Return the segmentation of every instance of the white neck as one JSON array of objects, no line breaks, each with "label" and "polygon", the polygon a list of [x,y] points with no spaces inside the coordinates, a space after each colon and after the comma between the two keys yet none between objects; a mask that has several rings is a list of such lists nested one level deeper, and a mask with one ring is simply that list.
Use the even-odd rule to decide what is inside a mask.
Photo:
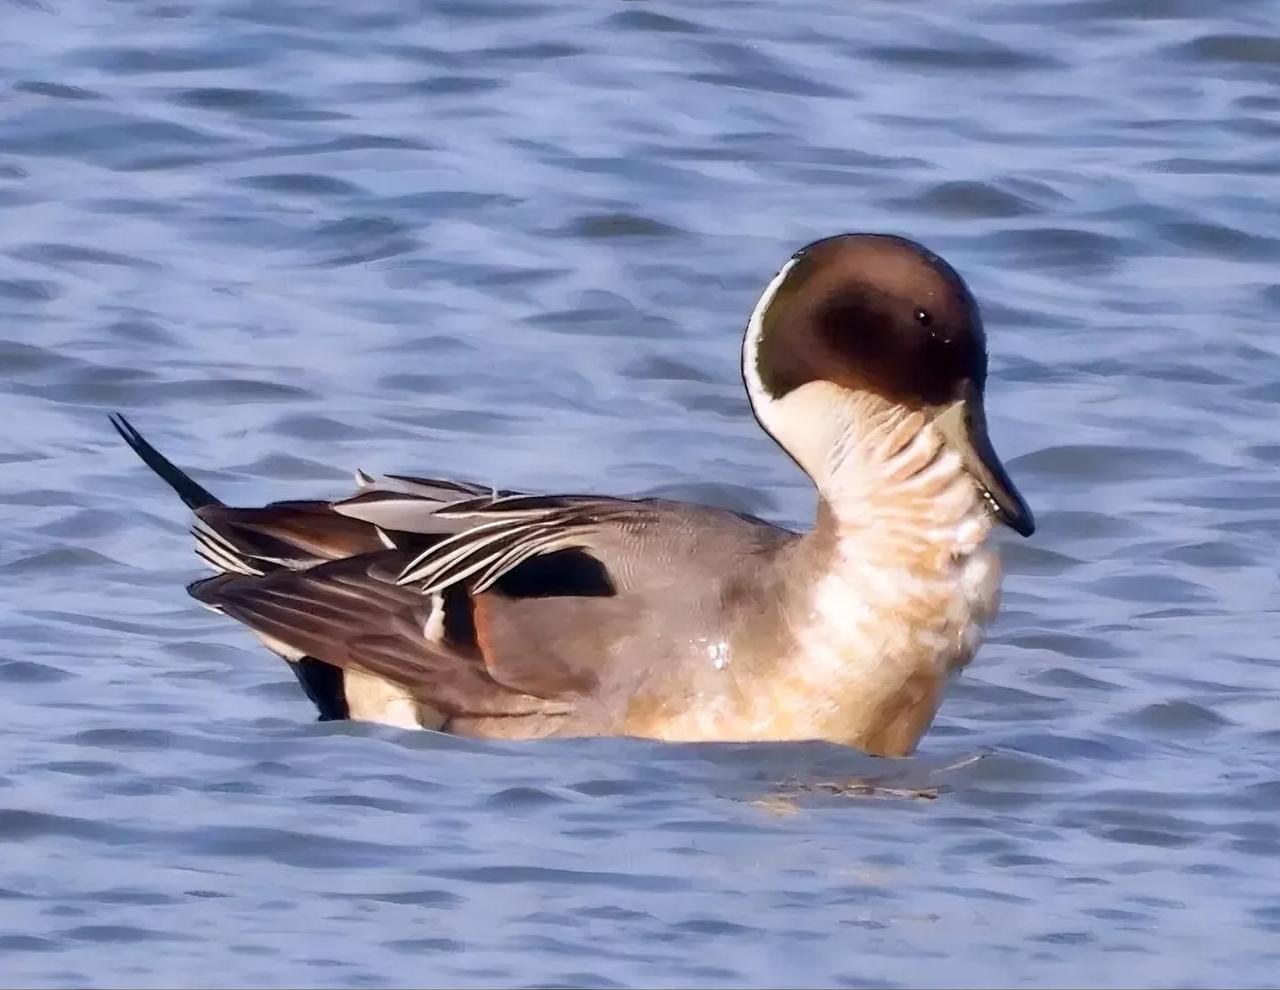
[{"label": "white neck", "polygon": [[836,536],[879,548],[893,560],[928,557],[931,570],[975,551],[988,535],[992,524],[973,480],[964,469],[960,456],[950,448],[924,415],[869,393],[851,392],[828,382],[812,382],[757,410],[763,424],[812,478],[830,514],[826,524],[834,527]]}]

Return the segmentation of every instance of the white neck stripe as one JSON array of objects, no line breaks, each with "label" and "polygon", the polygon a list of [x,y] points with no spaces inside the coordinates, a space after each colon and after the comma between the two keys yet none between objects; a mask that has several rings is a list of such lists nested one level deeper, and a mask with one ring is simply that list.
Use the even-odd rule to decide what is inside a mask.
[{"label": "white neck stripe", "polygon": [[763,319],[783,282],[798,262],[799,257],[792,257],[776,274],[763,291],[751,314],[743,342],[742,361],[743,377],[751,404],[759,415],[772,400],[760,376],[758,366],[758,350],[763,331]]}]

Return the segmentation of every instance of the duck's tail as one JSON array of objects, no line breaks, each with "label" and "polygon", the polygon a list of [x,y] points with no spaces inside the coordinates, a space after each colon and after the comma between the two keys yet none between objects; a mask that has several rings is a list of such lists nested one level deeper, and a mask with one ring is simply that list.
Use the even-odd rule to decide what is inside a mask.
[{"label": "duck's tail", "polygon": [[222,505],[221,501],[169,460],[148,442],[129,422],[122,414],[114,413],[109,417],[112,425],[128,445],[140,458],[149,467],[176,492],[186,505],[194,511],[210,505]]},{"label": "duck's tail", "polygon": [[[259,575],[278,566],[275,562],[267,562],[252,554],[251,534],[234,530],[227,518],[219,519],[219,514],[250,514],[255,510],[237,510],[226,508],[221,501],[163,455],[142,436],[123,415],[116,413],[109,417],[112,425],[128,445],[151,470],[169,485],[195,514],[197,520],[192,532],[196,539],[196,553],[221,573],[216,577],[194,582],[187,591],[203,602],[200,591],[211,583],[236,575]],[[347,719],[349,712],[341,669],[309,656],[281,653],[308,697],[317,707],[321,721]]]}]

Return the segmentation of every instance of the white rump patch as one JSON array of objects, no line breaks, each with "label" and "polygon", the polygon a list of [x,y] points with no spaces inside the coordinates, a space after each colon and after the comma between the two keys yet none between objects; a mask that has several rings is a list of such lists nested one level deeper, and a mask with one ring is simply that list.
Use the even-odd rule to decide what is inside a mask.
[{"label": "white rump patch", "polygon": [[373,722],[406,729],[438,728],[444,724],[444,717],[425,705],[420,705],[406,689],[360,668],[348,667],[343,670],[343,683],[350,719]]},{"label": "white rump patch", "polygon": [[306,656],[305,652],[287,644],[277,638],[256,630],[249,630],[259,639],[268,650],[289,662],[297,662]]}]

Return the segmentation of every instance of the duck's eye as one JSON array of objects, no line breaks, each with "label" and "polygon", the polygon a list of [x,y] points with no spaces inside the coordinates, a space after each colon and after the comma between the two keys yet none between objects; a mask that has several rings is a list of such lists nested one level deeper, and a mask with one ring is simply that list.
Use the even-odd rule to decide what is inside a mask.
[{"label": "duck's eye", "polygon": [[933,326],[933,317],[929,312],[922,308],[916,308],[914,316],[918,324],[926,328]]}]

